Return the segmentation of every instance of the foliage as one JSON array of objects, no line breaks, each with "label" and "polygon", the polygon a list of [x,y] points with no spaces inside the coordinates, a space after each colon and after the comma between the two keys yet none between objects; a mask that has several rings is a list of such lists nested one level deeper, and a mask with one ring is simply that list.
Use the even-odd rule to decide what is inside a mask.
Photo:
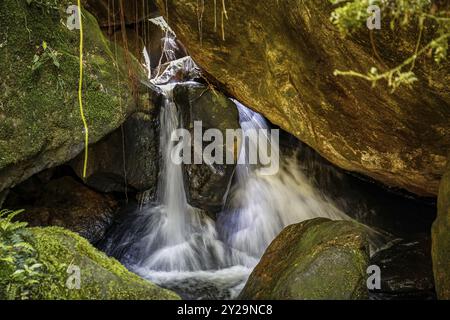
[{"label": "foliage", "polygon": [[[448,53],[448,44],[450,37],[450,11],[444,9],[440,9],[430,0],[399,0],[395,1],[385,0],[353,0],[349,1],[339,0],[330,0],[333,4],[338,6],[332,13],[331,20],[337,27],[343,36],[347,36],[364,26],[370,15],[367,10],[370,5],[378,5],[390,20],[390,27],[393,31],[396,28],[406,29],[416,24],[419,30],[419,33],[415,50],[409,57],[397,66],[381,73],[373,66],[366,75],[355,71],[343,71],[335,70],[334,75],[352,76],[362,78],[371,82],[374,87],[378,81],[386,81],[389,87],[394,91],[399,87],[403,85],[409,87],[418,80],[413,71],[415,67],[416,61],[420,56],[431,52],[437,64],[441,64],[447,59]],[[435,30],[432,40],[427,44],[421,46],[422,39],[426,24],[432,26],[431,30]]]},{"label": "foliage", "polygon": [[[41,282],[53,281],[52,273],[47,272],[49,267],[46,264],[39,261],[39,256],[33,245],[33,234],[26,228],[27,223],[14,221],[15,217],[23,212],[23,210],[16,211],[2,210],[0,213],[0,299],[6,299],[10,300],[15,299],[30,299],[39,294],[39,286]],[[60,265],[58,269],[63,270],[64,266]]]},{"label": "foliage", "polygon": [[[14,221],[22,211],[1,210],[0,215],[0,300],[25,299],[41,300],[72,299],[76,300],[85,299],[179,299],[176,294],[158,287],[130,272],[116,260],[108,257],[103,253],[97,250],[85,239],[67,230],[55,227],[39,228],[28,228],[26,223]],[[72,289],[67,286],[68,276],[68,265],[74,265],[80,267],[82,276],[80,289]]]},{"label": "foliage", "polygon": [[[1,288],[5,288],[0,293],[0,297],[8,299],[13,299],[17,297],[24,298],[28,297],[29,291],[38,280],[40,268],[43,266],[37,262],[36,253],[30,242],[31,235],[26,228],[27,223],[17,222],[13,222],[13,219],[23,211],[17,211],[13,212],[8,210],[2,210],[0,213],[0,265],[1,273],[0,280]],[[23,291],[18,289],[23,287]]]},{"label": "foliage", "polygon": [[41,45],[37,47],[38,52],[34,55],[33,60],[32,67],[32,71],[35,71],[42,67],[46,62],[51,61],[55,67],[60,68],[60,64],[58,58],[60,54],[55,50],[48,46],[47,42],[43,41]]},{"label": "foliage", "polygon": [[49,12],[51,10],[58,10],[58,0],[26,0],[27,4],[29,5],[34,4],[40,7],[46,11],[47,12]]}]

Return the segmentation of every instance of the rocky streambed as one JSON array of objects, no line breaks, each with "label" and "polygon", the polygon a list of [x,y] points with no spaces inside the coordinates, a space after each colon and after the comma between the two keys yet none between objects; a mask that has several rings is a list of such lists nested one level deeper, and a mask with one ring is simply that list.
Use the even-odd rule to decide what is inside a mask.
[{"label": "rocky streambed", "polygon": [[[85,70],[83,91],[89,135],[87,171],[84,177],[84,130],[79,114],[77,92],[79,57],[77,31],[69,30],[64,24],[68,2],[4,0],[0,5],[0,182],[0,208],[26,211],[13,219],[30,224],[20,237],[30,245],[52,279],[31,292],[39,299],[175,299],[432,299],[449,297],[449,226],[450,172],[446,164],[450,148],[449,125],[448,67],[431,72],[432,82],[423,78],[428,65],[420,65],[421,90],[401,89],[393,93],[354,79],[332,77],[332,69],[376,64],[362,33],[343,41],[328,20],[332,9],[327,2],[302,3],[261,1],[257,3],[230,2],[223,38],[214,27],[214,10],[206,4],[201,31],[195,5],[189,1],[136,1],[121,7],[121,1],[84,1],[83,18],[85,25]],[[177,150],[170,139],[173,130],[183,128],[191,134],[200,120],[205,130],[213,129],[225,136],[228,129],[279,129],[280,170],[275,175],[264,176],[257,165],[242,164],[172,164],[169,156]],[[406,34],[398,48],[390,33],[380,35],[391,62],[399,61],[412,41]],[[66,289],[63,273],[71,265],[87,271],[83,290],[75,292]],[[375,281],[375,288],[367,284],[372,271],[381,273]],[[0,274],[0,283],[10,283],[9,269]],[[7,245],[14,238],[4,231],[0,238]],[[168,26],[160,21],[169,12]],[[224,140],[220,148],[229,153]],[[236,162],[244,155],[237,151]]]}]

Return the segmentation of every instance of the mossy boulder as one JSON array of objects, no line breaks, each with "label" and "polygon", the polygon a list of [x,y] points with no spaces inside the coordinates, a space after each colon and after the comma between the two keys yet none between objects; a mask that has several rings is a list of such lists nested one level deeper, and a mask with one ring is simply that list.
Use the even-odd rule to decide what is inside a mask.
[{"label": "mossy boulder", "polygon": [[[161,288],[145,280],[130,272],[116,260],[107,256],[90,245],[88,241],[74,233],[58,227],[50,227],[46,228],[30,228],[34,237],[34,246],[42,263],[54,271],[54,279],[49,282],[40,283],[38,292],[42,295],[32,298],[40,299],[101,300],[107,299],[116,300],[135,300],[139,299],[154,300],[179,299],[176,294]],[[66,285],[69,275],[66,270],[70,266],[80,267],[80,289],[69,289]],[[65,266],[61,272],[61,266]]]},{"label": "mossy boulder", "polygon": [[[391,89],[381,82],[374,88],[366,80],[350,77],[334,77],[333,70],[353,70],[366,74],[372,66],[385,71],[383,64],[394,67],[414,53],[418,30],[391,30],[388,19],[383,15],[383,29],[373,31],[373,42],[383,62],[376,59],[368,30],[363,25],[359,33],[344,40],[330,19],[333,8],[331,1],[265,0],[256,1],[238,0],[225,2],[229,19],[223,19],[224,41],[222,35],[221,6],[217,6],[215,14],[213,1],[205,1],[204,6],[191,0],[156,0],[162,12],[168,14],[170,25],[199,66],[233,96],[246,105],[266,116],[270,121],[296,136],[334,164],[348,170],[364,174],[391,186],[399,187],[421,195],[436,196],[440,179],[444,172],[447,153],[450,148],[450,61],[436,67],[433,60],[421,57],[414,70],[419,80],[411,89],[403,87],[391,94]],[[433,37],[433,28],[426,28],[426,38]],[[202,12],[200,26],[198,12]],[[218,21],[215,29],[215,16]]]},{"label": "mossy boulder", "polygon": [[[5,0],[0,2],[0,95],[0,190],[13,186],[44,169],[58,165],[71,159],[84,149],[84,129],[77,100],[79,71],[79,30],[69,30],[65,24],[69,16],[65,11],[74,1],[43,1]],[[135,97],[133,93],[136,80],[141,76],[142,68],[134,58],[119,48],[112,45],[106,40],[95,18],[83,9],[84,41],[84,60],[83,97],[85,113],[89,129],[89,142],[94,143],[118,127],[136,107]]]},{"label": "mossy boulder", "polygon": [[439,299],[445,299],[450,300],[450,165],[441,182],[438,200],[438,215],[436,220],[433,225],[432,232],[432,251],[433,267],[436,291]]},{"label": "mossy boulder", "polygon": [[248,281],[240,296],[243,299],[279,299],[332,300],[365,299],[369,296],[366,284],[366,272],[369,262],[369,246],[364,228],[357,223],[348,221],[333,221],[323,218],[320,218],[289,226],[273,241],[250,276]]}]

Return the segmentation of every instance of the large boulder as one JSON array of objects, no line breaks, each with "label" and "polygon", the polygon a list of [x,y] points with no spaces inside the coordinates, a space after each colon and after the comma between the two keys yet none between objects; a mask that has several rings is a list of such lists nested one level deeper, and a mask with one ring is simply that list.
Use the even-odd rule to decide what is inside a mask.
[{"label": "large boulder", "polygon": [[[440,178],[444,171],[447,152],[450,147],[450,115],[449,62],[439,68],[434,67],[432,59],[421,60],[414,70],[420,81],[411,89],[401,87],[394,93],[381,82],[373,89],[370,83],[358,78],[333,76],[333,70],[354,70],[366,73],[372,65],[384,69],[373,53],[369,34],[364,30],[352,38],[342,39],[337,29],[329,20],[333,8],[330,1],[264,0],[255,2],[240,0],[226,2],[227,16],[223,23],[225,40],[222,39],[221,6],[217,6],[216,15],[212,1],[204,3],[204,7],[190,0],[157,0],[160,10],[167,13],[170,25],[194,59],[211,77],[216,79],[230,94],[312,147],[331,162],[345,169],[370,176],[391,186],[400,187],[421,195],[436,195]],[[386,27],[374,33],[374,42],[387,65],[395,66],[413,54],[418,32],[402,32]],[[203,12],[199,24],[198,11]],[[215,16],[219,25],[214,29]]]},{"label": "large boulder", "polygon": [[49,181],[48,183],[40,183],[34,179],[29,180],[12,190],[7,203],[10,208],[14,207],[26,209],[26,214],[22,214],[19,218],[33,227],[58,226],[65,228],[78,233],[92,243],[96,243],[102,239],[111,225],[115,214],[118,208],[118,203],[110,196],[97,193],[69,176],[66,176],[61,178]]},{"label": "large boulder", "polygon": [[[25,275],[25,279],[21,280],[19,276],[11,276],[11,271],[22,270],[24,262],[17,260],[18,265],[11,269],[11,264],[0,270],[0,298],[5,298],[11,299],[24,297],[35,300],[156,300],[179,299],[178,295],[155,285],[130,272],[116,260],[107,256],[90,245],[88,241],[74,233],[58,227],[50,227],[46,228],[31,228],[16,230],[14,237],[28,244],[28,250],[14,253],[20,257],[27,256],[40,264],[32,267],[32,271]],[[7,246],[11,240],[0,233],[0,241]]]},{"label": "large boulder", "polygon": [[[0,3],[0,91],[0,191],[18,184],[34,174],[47,168],[57,166],[73,158],[83,150],[85,134],[78,103],[79,53],[78,43],[80,39],[79,30],[69,30],[64,24],[68,19],[67,8],[74,2],[66,0],[54,5],[49,2],[5,0]],[[83,9],[84,39],[84,66],[83,93],[84,109],[89,130],[89,142],[93,144],[117,128],[136,107],[136,100],[133,93],[136,79],[141,76],[142,68],[134,58],[119,48],[115,50],[105,38],[94,17]]]},{"label": "large boulder", "polygon": [[[102,140],[89,148],[89,158],[87,174],[85,183],[95,189],[102,192],[141,192],[150,190],[153,194],[157,184],[159,161],[159,119],[155,114],[138,112],[129,117],[121,127]],[[81,154],[71,162],[71,164],[78,176],[82,176],[84,161],[84,156]]]},{"label": "large boulder", "polygon": [[[236,130],[240,128],[239,121],[239,114],[236,105],[224,95],[205,86],[194,82],[176,85],[174,89],[174,99],[182,114],[183,126],[187,129],[191,131],[191,137],[194,137],[194,123],[198,121],[202,121],[202,129],[204,134],[207,129],[216,129],[221,132],[223,139],[223,155],[225,156],[227,152],[233,152],[236,150],[228,150],[226,143],[226,129]],[[224,160],[224,164],[215,164],[209,165],[203,162],[202,164],[184,164],[187,183],[186,191],[188,198],[190,204],[194,206],[213,213],[217,213],[222,209],[225,199],[235,168],[235,164],[226,164]]]},{"label": "large boulder", "polygon": [[433,225],[432,232],[432,249],[433,267],[436,290],[438,298],[450,300],[450,165],[441,182],[438,200],[438,216]]},{"label": "large boulder", "polygon": [[240,296],[243,299],[305,299],[331,300],[365,299],[369,296],[366,284],[366,272],[369,262],[369,247],[364,229],[358,223],[347,221],[333,221],[323,218],[319,218],[288,226],[281,233],[271,244],[250,276],[248,281]]}]

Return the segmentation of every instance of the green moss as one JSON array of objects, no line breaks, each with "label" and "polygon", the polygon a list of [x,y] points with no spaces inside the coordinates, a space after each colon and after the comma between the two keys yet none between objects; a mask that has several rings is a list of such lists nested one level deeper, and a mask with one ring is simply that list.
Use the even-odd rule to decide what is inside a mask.
[{"label": "green moss", "polygon": [[[84,137],[77,99],[79,68],[79,30],[70,31],[64,24],[68,16],[65,11],[72,1],[59,1],[57,8],[45,5],[43,1],[32,1],[29,6],[26,0],[1,0],[0,5],[0,80],[0,119],[8,119],[8,121],[0,121],[0,169],[46,152],[51,152],[63,145],[82,145]],[[134,100],[128,75],[128,67],[132,70],[131,74],[140,74],[140,66],[130,55],[128,64],[125,63],[125,55],[120,48],[114,48],[105,38],[94,17],[83,10],[83,21],[85,33],[84,84],[83,96],[91,143],[97,141],[120,125],[134,106]],[[42,54],[40,46],[44,40],[58,55],[59,69],[49,60],[36,70],[32,71],[33,58]],[[63,162],[70,159],[54,159],[55,162]]]},{"label": "green moss", "polygon": [[[130,272],[116,260],[108,257],[90,245],[87,240],[71,232],[61,228],[53,227],[49,228],[32,228],[31,230],[35,237],[34,245],[42,262],[55,272],[55,279],[50,283],[41,283],[39,289],[39,296],[33,298],[44,299],[115,299],[119,300],[126,299],[179,299],[177,295],[167,290],[158,287]],[[79,267],[81,271],[81,285],[79,290],[66,288],[66,282],[69,275],[65,272],[68,268],[59,268],[65,266],[73,265]]]},{"label": "green moss", "polygon": [[287,227],[270,246],[250,277],[248,282],[241,295],[245,299],[330,299],[334,300],[347,299],[366,299],[369,295],[365,284],[366,270],[369,263],[368,246],[364,229],[359,224],[349,221],[332,221],[320,218]]}]

